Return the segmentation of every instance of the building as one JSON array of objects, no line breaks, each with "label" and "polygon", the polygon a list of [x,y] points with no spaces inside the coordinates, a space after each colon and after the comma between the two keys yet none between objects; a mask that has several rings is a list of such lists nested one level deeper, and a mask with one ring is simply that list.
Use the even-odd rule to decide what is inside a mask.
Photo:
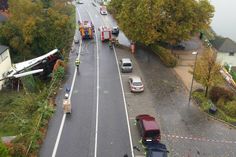
[{"label": "building", "polygon": [[212,46],[217,50],[217,60],[219,60],[222,64],[226,64],[231,65],[234,69],[236,66],[236,42],[228,38],[216,37],[215,39],[211,41]]},{"label": "building", "polygon": [[[11,67],[11,60],[9,50],[10,49],[6,46],[0,45],[0,78],[4,78],[6,75],[6,74]],[[0,90],[1,90],[4,84],[4,80],[0,81]]]}]

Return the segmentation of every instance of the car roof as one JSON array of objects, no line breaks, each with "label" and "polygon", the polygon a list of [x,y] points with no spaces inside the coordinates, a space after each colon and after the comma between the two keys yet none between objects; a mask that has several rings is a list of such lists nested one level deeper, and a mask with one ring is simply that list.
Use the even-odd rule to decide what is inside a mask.
[{"label": "car roof", "polygon": [[129,58],[122,58],[122,60],[121,58],[122,62],[129,63],[131,63],[131,59]]},{"label": "car roof", "polygon": [[151,120],[149,120],[143,119],[143,123],[145,130],[159,130],[159,127],[155,121]]},{"label": "car roof", "polygon": [[152,153],[151,157],[166,157],[166,152],[158,151],[150,151],[152,152],[151,155]]},{"label": "car roof", "polygon": [[147,145],[147,150],[151,153],[151,157],[167,157],[167,153],[169,152],[167,149],[165,144],[159,143],[153,143],[155,144]]},{"label": "car roof", "polygon": [[147,115],[140,115],[140,121],[141,119],[145,130],[147,131],[156,130],[160,130],[160,128],[156,121],[154,117]]},{"label": "car roof", "polygon": [[167,151],[166,145],[162,143],[148,143],[147,145],[147,149],[151,150],[155,150],[158,151],[156,150],[163,151]]},{"label": "car roof", "polygon": [[129,77],[132,78],[133,82],[142,82],[140,77],[138,76],[133,76]]}]

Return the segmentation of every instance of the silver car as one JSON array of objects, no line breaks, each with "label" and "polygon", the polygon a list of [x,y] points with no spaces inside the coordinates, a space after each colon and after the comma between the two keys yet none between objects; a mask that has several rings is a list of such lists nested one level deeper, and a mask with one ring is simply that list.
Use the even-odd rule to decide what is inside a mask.
[{"label": "silver car", "polygon": [[132,63],[130,58],[122,58],[120,61],[120,68],[121,72],[125,73],[125,72],[129,73],[130,71],[131,73],[133,68]]},{"label": "silver car", "polygon": [[138,76],[132,76],[130,77],[129,78],[129,85],[131,92],[143,92],[144,90],[144,86],[140,77]]}]

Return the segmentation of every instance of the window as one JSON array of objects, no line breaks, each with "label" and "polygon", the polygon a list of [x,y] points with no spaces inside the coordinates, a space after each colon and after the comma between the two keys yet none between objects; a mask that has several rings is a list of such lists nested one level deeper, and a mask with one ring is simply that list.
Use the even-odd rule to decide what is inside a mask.
[{"label": "window", "polygon": [[229,56],[234,56],[234,52],[229,52]]},{"label": "window", "polygon": [[1,60],[4,61],[8,56],[8,55],[7,51],[6,51],[2,53],[1,56]]}]

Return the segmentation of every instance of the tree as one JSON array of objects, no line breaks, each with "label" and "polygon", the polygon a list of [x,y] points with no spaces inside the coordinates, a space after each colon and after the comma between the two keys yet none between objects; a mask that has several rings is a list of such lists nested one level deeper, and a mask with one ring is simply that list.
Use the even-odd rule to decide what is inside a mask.
[{"label": "tree", "polygon": [[202,84],[205,88],[205,97],[207,97],[209,88],[219,84],[223,81],[223,79],[220,73],[221,65],[216,61],[217,54],[210,49],[206,49],[202,56],[197,60],[195,70],[194,77],[196,81]]},{"label": "tree", "polygon": [[110,5],[115,8],[112,10],[119,10],[116,12],[116,16],[118,19],[118,23],[121,28],[130,39],[144,43],[148,45],[155,42],[163,41],[169,43],[173,45],[183,40],[187,40],[196,32],[202,29],[209,27],[210,21],[213,16],[214,9],[212,5],[206,0],[192,1],[194,0],[178,0],[180,1],[172,0],[123,0],[122,4],[116,5],[116,0],[112,0]]},{"label": "tree", "polygon": [[13,61],[21,61],[26,59],[30,59],[37,56],[41,55],[55,48],[61,49],[66,48],[70,45],[70,41],[73,39],[74,27],[74,20],[72,14],[73,14],[73,10],[72,6],[67,4],[65,0],[59,0],[61,1],[53,0],[34,1],[24,0],[17,1],[13,0],[9,0],[9,6],[10,15],[9,20],[2,25],[0,25],[0,42],[4,44],[9,46],[13,57]]},{"label": "tree", "polygon": [[137,35],[134,28],[137,24],[136,23],[136,19],[134,14],[134,10],[137,8],[138,2],[140,0],[124,0],[122,4],[122,8],[121,12],[117,16],[120,28],[124,31],[124,32],[131,40],[135,40],[135,39]]},{"label": "tree", "polygon": [[109,2],[108,9],[112,14],[116,16],[117,15],[121,12],[122,8],[122,6],[123,0],[113,0]]}]

